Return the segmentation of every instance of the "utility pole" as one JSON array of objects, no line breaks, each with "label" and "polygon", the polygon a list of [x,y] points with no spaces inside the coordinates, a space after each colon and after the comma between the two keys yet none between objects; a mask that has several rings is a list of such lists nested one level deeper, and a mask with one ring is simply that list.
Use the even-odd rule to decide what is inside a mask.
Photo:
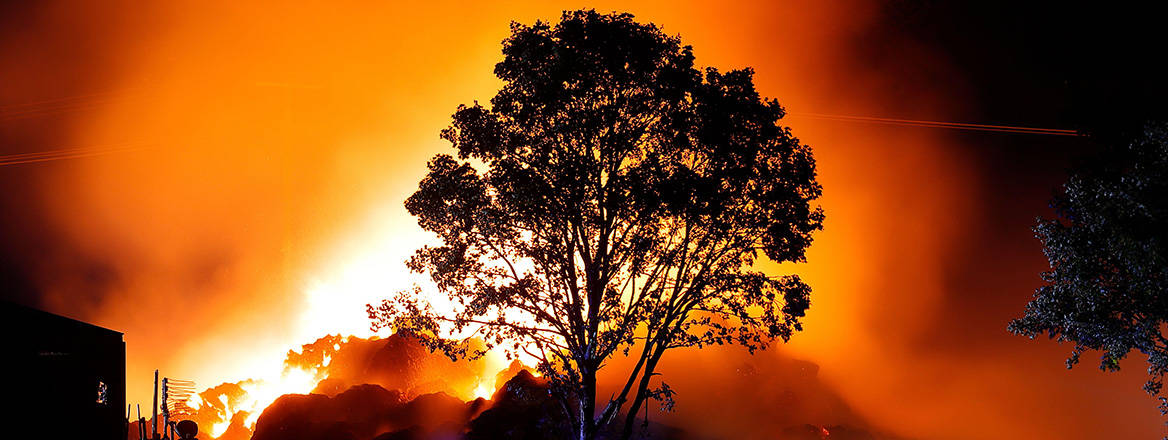
[{"label": "utility pole", "polygon": [[159,372],[156,368],[154,375],[154,386],[153,401],[151,425],[152,435],[151,439],[157,439],[158,437],[157,423],[158,395],[158,386]]}]

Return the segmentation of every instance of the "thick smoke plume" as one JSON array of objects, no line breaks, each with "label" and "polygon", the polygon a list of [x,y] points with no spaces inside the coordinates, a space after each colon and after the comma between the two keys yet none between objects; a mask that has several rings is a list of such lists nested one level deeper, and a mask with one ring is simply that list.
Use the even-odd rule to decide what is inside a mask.
[{"label": "thick smoke plume", "polygon": [[[491,71],[510,20],[552,19],[580,5],[525,2],[494,6],[448,2],[350,4],[267,2],[4,2],[0,15],[0,153],[9,154],[85,147],[101,155],[0,167],[0,276],[11,298],[127,333],[129,402],[149,402],[151,370],[209,385],[281,369],[286,350],[329,333],[368,335],[362,306],[409,284],[401,260],[426,240],[400,205],[421,178],[425,159],[447,147],[436,136],[458,103],[487,100],[499,86]],[[1045,140],[1003,142],[993,134],[962,135],[930,129],[849,123],[813,118],[813,113],[941,120],[974,120],[977,95],[942,49],[898,33],[882,2],[779,2],[599,2],[596,9],[629,11],[694,45],[699,64],[728,68],[752,66],[762,95],[778,98],[791,112],[786,122],[817,154],[828,222],[808,254],[809,264],[777,268],[800,273],[814,289],[806,328],[788,345],[747,359],[733,349],[669,354],[664,360],[664,379],[679,391],[677,415],[650,413],[651,419],[697,433],[732,432],[765,416],[782,420],[759,430],[785,429],[785,423],[853,427],[915,438],[1135,438],[1159,435],[1160,419],[1141,391],[1138,367],[1110,377],[1088,369],[1062,370],[1063,348],[1013,338],[1003,328],[1028,299],[1044,262],[1027,229],[1061,175],[1062,163],[1027,160],[1024,148],[1059,149]],[[812,381],[792,358],[820,365]],[[323,391],[336,392],[358,382],[345,382]],[[718,421],[694,414],[722,414]]]}]

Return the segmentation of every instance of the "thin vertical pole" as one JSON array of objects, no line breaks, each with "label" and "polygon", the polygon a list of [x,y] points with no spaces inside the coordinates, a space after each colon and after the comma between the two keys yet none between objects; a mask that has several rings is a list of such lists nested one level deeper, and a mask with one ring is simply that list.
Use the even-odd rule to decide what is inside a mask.
[{"label": "thin vertical pole", "polygon": [[164,377],[162,380],[162,402],[163,424],[163,438],[169,438],[169,427],[170,423],[168,405],[167,406],[168,394],[168,379]]},{"label": "thin vertical pole", "polygon": [[151,425],[152,440],[153,439],[158,437],[157,421],[158,397],[158,387],[159,371],[155,369],[154,378],[154,388],[153,403]]}]

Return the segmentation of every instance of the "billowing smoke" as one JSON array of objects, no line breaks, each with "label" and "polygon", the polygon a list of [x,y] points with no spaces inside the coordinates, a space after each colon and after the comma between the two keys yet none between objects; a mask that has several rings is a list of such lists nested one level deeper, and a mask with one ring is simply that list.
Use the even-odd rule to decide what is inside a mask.
[{"label": "billowing smoke", "polygon": [[[49,1],[0,5],[0,153],[9,154],[87,147],[94,155],[54,161],[0,166],[0,275],[8,297],[127,333],[129,402],[149,402],[151,370],[209,385],[280,371],[287,350],[327,334],[369,336],[362,306],[409,284],[401,259],[426,240],[400,205],[424,172],[424,160],[446,147],[436,136],[458,103],[485,102],[499,86],[491,71],[510,20],[552,19],[579,4],[515,3],[499,6],[446,2],[345,4],[182,1],[159,3]],[[828,221],[809,252],[809,264],[772,268],[801,273],[814,289],[806,328],[788,344],[749,358],[733,348],[666,354],[662,371],[679,394],[676,414],[650,413],[650,419],[694,433],[760,437],[822,429],[921,438],[1130,438],[1156,436],[1161,425],[1151,401],[1139,392],[1139,370],[1107,377],[1089,369],[1063,371],[1060,346],[1030,343],[1006,334],[1004,324],[1021,310],[1045,262],[1027,229],[1060,177],[1063,162],[1023,161],[1013,151],[1031,147],[1031,139],[1006,141],[994,134],[962,135],[930,129],[837,122],[810,117],[814,113],[960,121],[975,114],[976,94],[941,48],[892,32],[882,5],[862,0],[830,3],[794,0],[783,2],[603,2],[590,7],[631,12],[694,45],[699,64],[728,68],[754,66],[760,92],[786,104],[793,132],[816,150]],[[366,380],[339,379],[321,390],[330,400]]]}]

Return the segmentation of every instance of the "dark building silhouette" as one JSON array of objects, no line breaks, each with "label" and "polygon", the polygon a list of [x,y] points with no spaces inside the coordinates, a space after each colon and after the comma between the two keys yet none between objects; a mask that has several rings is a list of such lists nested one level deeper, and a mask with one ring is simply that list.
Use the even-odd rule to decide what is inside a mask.
[{"label": "dark building silhouette", "polygon": [[125,346],[122,333],[50,313],[0,301],[0,337],[6,338],[3,351],[5,384],[2,395],[5,420],[9,420],[8,429],[36,434],[37,438],[72,439],[125,439]]}]

